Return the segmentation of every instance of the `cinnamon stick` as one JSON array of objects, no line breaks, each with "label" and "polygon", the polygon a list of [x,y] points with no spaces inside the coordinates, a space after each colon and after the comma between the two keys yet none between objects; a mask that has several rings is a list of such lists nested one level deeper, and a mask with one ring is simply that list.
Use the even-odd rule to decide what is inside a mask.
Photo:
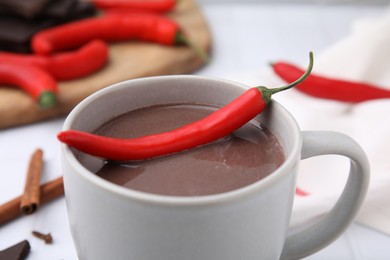
[{"label": "cinnamon stick", "polygon": [[41,174],[43,166],[43,153],[42,149],[37,149],[32,155],[30,161],[26,177],[24,192],[22,196],[20,205],[20,209],[22,213],[27,215],[35,212],[39,206],[40,202],[40,186]]},{"label": "cinnamon stick", "polygon": [[[64,178],[60,177],[56,179],[46,183],[40,186],[40,203],[41,205],[53,200],[58,197],[63,196],[64,192],[63,183],[63,179]],[[17,218],[22,215],[20,210],[20,206],[22,198],[22,195],[11,200],[0,206],[0,225],[2,225],[9,221]]]}]

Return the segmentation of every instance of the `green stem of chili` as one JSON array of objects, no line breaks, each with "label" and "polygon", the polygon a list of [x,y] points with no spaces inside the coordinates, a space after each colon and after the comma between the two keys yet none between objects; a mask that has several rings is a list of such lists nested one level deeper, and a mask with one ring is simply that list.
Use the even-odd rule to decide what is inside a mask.
[{"label": "green stem of chili", "polygon": [[202,60],[203,62],[208,63],[209,61],[209,57],[206,51],[201,48],[195,43],[186,36],[182,31],[178,31],[176,34],[175,39],[175,41],[174,41],[176,45],[186,45],[193,49],[197,56],[199,56]]},{"label": "green stem of chili", "polygon": [[56,103],[56,97],[55,93],[54,93],[50,91],[45,91],[40,94],[38,102],[40,107],[43,108],[48,108],[53,107]]},{"label": "green stem of chili", "polygon": [[313,52],[310,52],[309,55],[310,60],[308,66],[308,67],[304,74],[299,78],[293,82],[285,86],[280,87],[276,88],[268,88],[264,86],[260,86],[256,88],[262,93],[263,98],[267,105],[271,100],[271,96],[276,93],[292,88],[304,81],[309,75],[311,73],[313,66],[314,63]]}]

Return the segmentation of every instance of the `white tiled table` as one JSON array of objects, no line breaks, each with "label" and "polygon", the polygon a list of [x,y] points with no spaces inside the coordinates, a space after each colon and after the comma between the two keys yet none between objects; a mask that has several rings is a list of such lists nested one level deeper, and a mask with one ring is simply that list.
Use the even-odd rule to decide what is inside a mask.
[{"label": "white tiled table", "polygon": [[[309,50],[319,52],[345,36],[350,28],[351,22],[358,18],[380,15],[384,10],[383,6],[349,6],[303,5],[245,4],[239,3],[233,4],[223,4],[223,0],[212,4],[203,0],[202,7],[207,18],[213,35],[214,48],[212,63],[195,74],[216,77],[232,78],[243,72],[259,70],[264,68],[269,61],[283,58],[300,62],[305,61]],[[57,133],[61,128],[64,119],[58,119],[33,125],[0,131],[0,203],[17,196],[23,185],[20,181],[27,165],[30,154],[35,148],[42,147],[45,153],[45,166],[44,183],[60,175],[60,164],[59,145],[55,137]],[[29,239],[32,249],[29,260],[51,259],[56,260],[68,260],[77,259],[69,232],[64,198],[44,206],[36,215],[19,219],[0,228],[0,250],[23,239]],[[390,237],[354,223],[340,238],[331,245],[307,259],[350,259],[357,260],[364,259],[383,260],[390,259]],[[55,243],[49,246],[45,245],[40,241],[31,237],[30,233],[33,229],[53,233]]]}]

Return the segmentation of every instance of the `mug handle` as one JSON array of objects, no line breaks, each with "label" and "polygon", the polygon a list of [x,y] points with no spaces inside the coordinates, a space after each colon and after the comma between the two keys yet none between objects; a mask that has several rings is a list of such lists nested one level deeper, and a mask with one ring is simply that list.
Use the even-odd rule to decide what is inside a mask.
[{"label": "mug handle", "polygon": [[299,259],[312,254],[318,251],[328,245],[343,233],[348,226],[353,222],[363,202],[368,187],[370,171],[369,163],[366,154],[359,145],[353,139],[346,135],[337,132],[323,131],[302,131],[303,143],[301,155],[301,159],[305,159],[316,156],[328,154],[334,154],[346,156],[350,159],[350,170],[347,182],[343,191],[337,202],[329,212],[313,223],[303,224],[296,228],[291,228],[288,233],[281,257],[280,259]]}]

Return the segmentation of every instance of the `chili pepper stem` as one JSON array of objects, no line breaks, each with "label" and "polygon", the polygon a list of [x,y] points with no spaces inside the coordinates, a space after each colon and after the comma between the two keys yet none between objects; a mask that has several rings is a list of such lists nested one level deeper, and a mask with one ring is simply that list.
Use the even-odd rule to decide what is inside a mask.
[{"label": "chili pepper stem", "polygon": [[202,49],[196,44],[187,37],[185,35],[183,32],[180,31],[176,34],[175,39],[175,43],[178,44],[184,44],[188,46],[194,50],[198,57],[199,56],[205,63],[209,63],[209,57],[205,50]]},{"label": "chili pepper stem", "polygon": [[262,93],[263,98],[267,105],[269,103],[273,94],[289,89],[294,87],[302,82],[308,77],[312,70],[314,62],[313,53],[314,52],[310,52],[309,55],[309,64],[304,74],[299,78],[293,82],[285,86],[280,87],[276,88],[267,88],[263,86],[260,86],[256,88]]},{"label": "chili pepper stem", "polygon": [[39,98],[38,102],[41,108],[48,108],[53,107],[56,103],[56,96],[53,92],[49,91],[44,91],[39,97]]}]

